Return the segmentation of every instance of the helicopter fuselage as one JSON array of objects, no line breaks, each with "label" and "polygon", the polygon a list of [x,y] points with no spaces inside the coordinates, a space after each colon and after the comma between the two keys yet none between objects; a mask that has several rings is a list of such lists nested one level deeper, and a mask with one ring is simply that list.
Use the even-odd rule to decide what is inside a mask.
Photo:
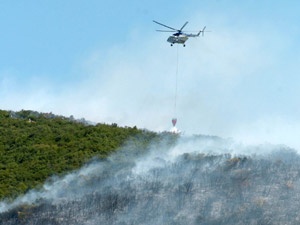
[{"label": "helicopter fuselage", "polygon": [[174,28],[161,23],[154,20],[153,21],[153,22],[161,26],[168,28],[170,30],[158,30],[156,31],[163,32],[177,32],[175,33],[167,39],[168,42],[171,43],[171,46],[176,43],[177,44],[181,44],[184,46],[185,46],[185,42],[187,41],[189,37],[198,37],[201,32],[203,36],[206,27],[205,27],[196,34],[190,33],[192,34],[190,34],[183,32],[183,28],[187,25],[188,22],[185,22],[183,26],[179,29]]},{"label": "helicopter fuselage", "polygon": [[188,36],[184,35],[180,35],[176,36],[172,35],[173,36],[168,36],[170,37],[166,40],[172,45],[176,43],[179,44],[183,44],[183,46],[188,39]]}]

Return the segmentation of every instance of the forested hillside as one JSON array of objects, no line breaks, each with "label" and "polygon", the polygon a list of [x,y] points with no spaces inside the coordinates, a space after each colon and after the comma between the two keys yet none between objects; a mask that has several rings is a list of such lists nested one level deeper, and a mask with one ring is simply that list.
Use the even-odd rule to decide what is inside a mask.
[{"label": "forested hillside", "polygon": [[7,198],[14,198],[20,194],[24,193],[28,190],[39,186],[48,178],[53,175],[61,175],[69,171],[79,168],[94,157],[103,158],[111,153],[128,141],[133,145],[133,149],[142,149],[154,139],[159,138],[158,134],[144,130],[140,130],[135,127],[118,127],[116,123],[111,125],[103,124],[90,125],[84,120],[75,120],[72,116],[69,118],[61,116],[56,116],[51,113],[41,113],[25,110],[18,112],[6,111],[0,110],[0,199]]}]

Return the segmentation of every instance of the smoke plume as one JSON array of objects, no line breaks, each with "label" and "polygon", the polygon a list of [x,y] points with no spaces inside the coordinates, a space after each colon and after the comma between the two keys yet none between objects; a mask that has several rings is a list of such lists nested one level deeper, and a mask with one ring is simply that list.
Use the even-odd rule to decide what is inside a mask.
[{"label": "smoke plume", "polygon": [[124,147],[115,154],[104,160],[94,160],[80,169],[61,178],[53,177],[39,190],[33,190],[10,203],[4,202],[0,203],[0,225],[8,225],[27,224],[60,225],[133,224],[205,224],[209,225],[218,224],[295,224],[299,222],[300,192],[299,180],[300,174],[300,157],[295,151],[285,146],[262,145],[258,146],[243,146],[232,141],[216,137],[200,136],[178,137],[176,144],[172,144],[168,138],[157,143],[153,143],[150,148],[133,151],[130,144]]}]

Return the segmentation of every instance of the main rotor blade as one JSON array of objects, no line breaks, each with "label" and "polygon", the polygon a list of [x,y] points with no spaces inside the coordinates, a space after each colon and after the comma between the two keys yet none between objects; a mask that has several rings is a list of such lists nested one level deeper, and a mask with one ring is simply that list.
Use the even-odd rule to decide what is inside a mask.
[{"label": "main rotor blade", "polygon": [[179,31],[182,31],[184,27],[188,24],[188,21],[186,22],[185,23],[181,28]]},{"label": "main rotor blade", "polygon": [[179,31],[177,29],[170,27],[161,23],[154,20],[152,21],[160,25],[173,30],[175,31]]},{"label": "main rotor blade", "polygon": [[175,31],[171,30],[173,31],[169,30],[157,30],[155,31],[162,32],[172,32],[173,33]]}]

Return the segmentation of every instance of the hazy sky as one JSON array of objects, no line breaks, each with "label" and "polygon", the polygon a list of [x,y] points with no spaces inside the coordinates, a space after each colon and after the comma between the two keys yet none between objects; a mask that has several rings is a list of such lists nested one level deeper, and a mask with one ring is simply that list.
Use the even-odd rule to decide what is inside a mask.
[{"label": "hazy sky", "polygon": [[[136,126],[156,131],[168,130],[172,127],[171,120],[174,115],[174,104],[177,50],[179,54],[178,75],[178,92],[176,116],[178,120],[177,127],[188,134],[203,134],[230,137],[248,143],[262,143],[267,142],[284,144],[300,149],[300,103],[298,99],[300,95],[299,53],[300,27],[299,1],[254,0],[236,1],[231,0],[183,1],[133,0],[129,1],[75,0],[27,0],[25,1],[0,1],[0,109],[11,110],[29,109],[79,118],[83,117],[94,122],[115,123],[124,126]],[[201,29],[206,25],[211,32],[202,37],[187,40],[185,49],[182,45],[171,47],[166,41],[169,33],[159,33],[154,30],[162,28],[151,21],[156,20],[171,26],[180,28],[186,20],[190,22],[185,29],[194,31]]]}]

